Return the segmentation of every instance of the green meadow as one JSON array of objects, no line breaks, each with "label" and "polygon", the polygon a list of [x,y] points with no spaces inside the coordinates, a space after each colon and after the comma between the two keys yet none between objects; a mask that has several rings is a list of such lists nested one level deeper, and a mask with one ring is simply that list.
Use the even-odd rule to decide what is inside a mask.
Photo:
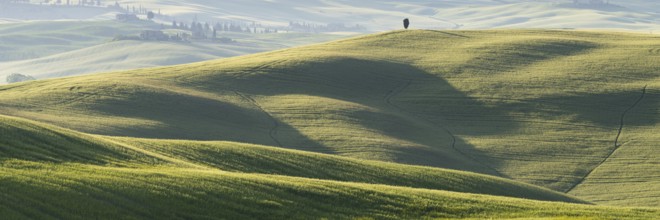
[{"label": "green meadow", "polygon": [[445,31],[410,30],[389,32],[258,54],[190,64],[20,83],[0,86],[0,215],[8,218],[57,219],[250,219],[454,219],[655,219],[660,218],[660,152],[656,145],[660,139],[660,36],[627,33],[541,30]]}]

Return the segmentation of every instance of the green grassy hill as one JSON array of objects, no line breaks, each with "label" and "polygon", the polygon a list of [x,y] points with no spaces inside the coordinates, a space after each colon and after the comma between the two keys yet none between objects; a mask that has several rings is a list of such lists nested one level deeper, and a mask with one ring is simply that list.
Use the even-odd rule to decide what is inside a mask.
[{"label": "green grassy hill", "polygon": [[3,138],[0,142],[0,160],[7,161],[42,163],[48,165],[79,164],[130,168],[161,167],[197,168],[204,170],[220,170],[229,172],[266,174],[343,181],[391,185],[513,197],[541,200],[580,203],[587,203],[582,200],[546,189],[501,178],[459,171],[374,161],[367,161],[314,153],[230,142],[206,142],[119,138],[84,134],[18,118],[0,116],[0,129]]},{"label": "green grassy hill", "polygon": [[[430,177],[419,178],[407,171],[398,171],[403,177],[399,182],[362,175],[371,172],[390,172],[386,166],[398,166],[373,162],[352,166],[353,175],[320,169],[323,159],[307,170],[287,156],[273,157],[242,153],[240,149],[276,155],[286,152],[230,143],[238,142],[348,157],[341,164],[368,160],[453,169],[503,177],[568,193],[591,202],[608,205],[657,207],[660,203],[659,152],[654,147],[658,114],[659,58],[660,37],[620,33],[528,30],[496,31],[399,31],[367,36],[323,44],[201,63],[16,84],[0,87],[0,113],[102,136],[94,136],[121,145],[129,145],[148,152],[154,163],[160,160],[232,171],[289,176],[467,192],[471,189],[443,188]],[[245,161],[263,161],[269,169],[255,167]],[[321,158],[319,154],[301,154],[297,158]],[[147,139],[173,139],[210,142],[163,141]],[[490,194],[514,196],[489,189]]]},{"label": "green grassy hill", "polygon": [[208,217],[237,218],[288,218],[293,213],[300,219],[321,217],[334,218],[374,217],[388,219],[431,217],[435,218],[524,217],[555,217],[648,218],[660,214],[660,210],[646,209],[626,209],[520,199],[514,197],[575,203],[585,203],[572,197],[545,189],[500,178],[463,172],[372,161],[366,161],[306,152],[227,142],[172,141],[109,137],[90,135],[22,119],[0,116],[0,160],[2,164],[0,168],[0,214],[5,218],[73,219],[104,218],[204,218]]}]

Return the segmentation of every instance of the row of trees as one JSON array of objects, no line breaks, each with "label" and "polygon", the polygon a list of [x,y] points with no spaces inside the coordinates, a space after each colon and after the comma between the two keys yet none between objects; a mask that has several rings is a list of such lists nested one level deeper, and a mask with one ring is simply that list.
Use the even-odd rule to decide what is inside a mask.
[{"label": "row of trees", "polygon": [[210,35],[213,39],[217,37],[218,32],[238,32],[259,34],[276,33],[279,31],[273,28],[260,26],[254,23],[251,25],[239,24],[230,22],[226,22],[222,23],[218,22],[213,25],[207,22],[204,23],[200,22],[194,21],[189,24],[182,22],[172,21],[171,28],[183,30],[187,30],[191,31],[193,38],[208,38]]},{"label": "row of trees", "polygon": [[121,6],[118,2],[115,2],[114,8],[122,11],[126,13],[139,14],[146,15],[150,14],[155,15],[155,14],[162,15],[160,11],[159,9],[155,12],[152,10],[142,6],[143,5],[138,5],[138,6],[126,4],[125,6]]},{"label": "row of trees", "polygon": [[[201,37],[205,35],[216,34],[219,32],[238,32],[259,34],[278,33],[280,29],[264,26],[253,22],[252,24],[229,22],[218,22],[213,25],[207,22],[203,23],[194,21],[189,24],[182,22],[172,21],[171,27],[175,29],[188,30],[192,32],[194,37]],[[328,32],[351,31],[363,31],[367,29],[361,25],[349,26],[338,23],[325,25],[300,22],[290,22],[288,27],[283,30],[299,32],[315,33]]]}]

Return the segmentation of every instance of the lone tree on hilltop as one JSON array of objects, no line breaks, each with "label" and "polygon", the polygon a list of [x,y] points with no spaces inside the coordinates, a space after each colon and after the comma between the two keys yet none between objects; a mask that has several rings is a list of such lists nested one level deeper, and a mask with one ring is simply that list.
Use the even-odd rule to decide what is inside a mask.
[{"label": "lone tree on hilltop", "polygon": [[404,27],[406,29],[408,29],[410,24],[410,20],[407,18],[406,17],[403,21]]}]

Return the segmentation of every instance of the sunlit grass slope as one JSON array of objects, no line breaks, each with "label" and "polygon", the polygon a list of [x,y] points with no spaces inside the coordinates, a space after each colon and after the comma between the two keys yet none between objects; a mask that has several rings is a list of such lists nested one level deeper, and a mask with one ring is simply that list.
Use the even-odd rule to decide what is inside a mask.
[{"label": "sunlit grass slope", "polygon": [[[462,172],[379,162],[372,162],[327,155],[225,142],[169,141],[93,136],[13,117],[0,117],[0,135],[3,141],[0,145],[0,215],[7,219],[109,219],[180,218],[193,219],[226,218],[291,219],[328,218],[339,219],[360,217],[386,219],[415,218],[481,218],[554,217],[620,219],[650,218],[660,215],[660,209],[627,209],[492,196],[478,194],[492,194],[550,200],[576,202],[580,201],[555,192],[498,178]],[[438,189],[476,193],[472,194],[453,192]]]},{"label": "sunlit grass slope", "polygon": [[[660,39],[654,36],[617,33],[529,30],[501,30],[497,31],[399,31],[268,53],[194,64],[28,83],[0,87],[0,111],[6,114],[23,117],[89,133],[144,138],[235,141],[374,160],[465,170],[506,177],[577,195],[598,203],[641,206],[657,206],[660,202],[656,161],[660,152],[653,147],[654,129],[658,125],[657,98],[650,94],[638,102],[644,87],[651,93],[658,88]],[[623,171],[634,179],[621,177]]]},{"label": "sunlit grass slope", "polygon": [[0,116],[0,162],[4,163],[10,160],[21,160],[53,164],[72,163],[79,163],[99,165],[120,166],[139,164],[158,164],[158,160],[143,154],[97,138],[72,131],[38,123],[4,116]]},{"label": "sunlit grass slope", "polygon": [[514,197],[542,200],[584,203],[580,200],[563,194],[531,185],[495,177],[465,172],[374,161],[366,161],[322,154],[230,142],[211,142],[177,141],[107,137],[90,135],[16,118],[0,116],[0,160],[12,165],[12,161],[29,161],[46,165],[65,164],[84,164],[104,166],[140,168],[158,166],[188,168],[196,168],[204,170],[214,169],[231,172],[268,174],[343,181],[392,185]]},{"label": "sunlit grass slope", "polygon": [[331,180],[380,184],[432,189],[533,199],[539,200],[584,203],[581,200],[549,190],[500,178],[490,176],[450,170],[373,161],[368,161],[308,152],[229,142],[203,142],[121,138],[111,138],[117,141],[145,150],[169,157],[197,163],[204,166],[232,172],[269,174]]},{"label": "sunlit grass slope", "polygon": [[7,219],[31,218],[36,219],[173,219],[301,219],[320,218],[343,219],[355,218],[400,219],[440,218],[540,218],[591,219],[651,219],[660,215],[660,211],[651,209],[630,209],[547,202],[412,188],[295,178],[290,177],[232,173],[175,168],[165,169],[134,169],[76,165],[61,165],[53,166],[35,165],[25,162],[15,162],[0,170],[0,192],[0,212]]}]

